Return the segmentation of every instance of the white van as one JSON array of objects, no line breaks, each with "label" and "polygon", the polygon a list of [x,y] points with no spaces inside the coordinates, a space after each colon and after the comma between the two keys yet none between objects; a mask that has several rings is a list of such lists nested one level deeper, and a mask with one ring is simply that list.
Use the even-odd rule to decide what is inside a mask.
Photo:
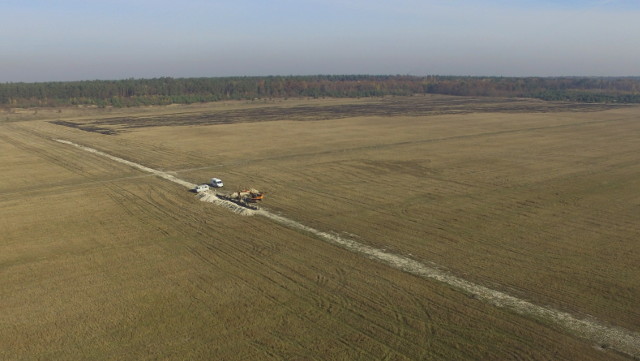
[{"label": "white van", "polygon": [[216,188],[220,188],[223,187],[223,183],[221,179],[216,178],[212,178],[210,183],[212,187]]},{"label": "white van", "polygon": [[208,185],[206,184],[200,184],[202,185],[197,185],[194,190],[195,190],[196,193],[205,192],[203,191],[208,191],[210,189]]}]

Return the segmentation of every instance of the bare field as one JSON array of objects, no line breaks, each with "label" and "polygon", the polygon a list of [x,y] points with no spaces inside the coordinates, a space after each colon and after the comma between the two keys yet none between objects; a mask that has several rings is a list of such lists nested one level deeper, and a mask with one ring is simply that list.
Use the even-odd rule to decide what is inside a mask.
[{"label": "bare field", "polygon": [[437,282],[415,277],[260,217],[243,217],[195,199],[186,189],[118,163],[51,140],[65,138],[197,183],[218,175],[229,189],[252,186],[268,192],[264,208],[315,228],[440,267],[464,279],[534,302],[636,332],[640,331],[640,277],[636,269],[640,261],[640,143],[640,107],[592,105],[446,97],[413,97],[375,100],[296,100],[261,104],[257,102],[145,109],[42,112],[0,122],[0,359],[316,359],[320,360],[485,359],[625,359],[622,355],[569,334],[560,327],[499,309]]}]

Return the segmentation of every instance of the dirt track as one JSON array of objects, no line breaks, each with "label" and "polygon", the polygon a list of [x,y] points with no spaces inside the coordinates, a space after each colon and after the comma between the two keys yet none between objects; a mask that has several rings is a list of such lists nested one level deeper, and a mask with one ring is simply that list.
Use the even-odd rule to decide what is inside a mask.
[{"label": "dirt track", "polygon": [[[547,307],[540,306],[496,290],[491,289],[460,278],[438,269],[437,265],[429,266],[406,257],[392,253],[332,234],[318,230],[283,216],[275,214],[264,209],[253,211],[237,205],[231,202],[222,200],[211,193],[207,192],[199,195],[200,200],[221,206],[241,215],[259,215],[293,229],[312,234],[321,239],[367,257],[384,263],[395,268],[418,276],[437,280],[498,307],[505,308],[526,316],[531,316],[547,322],[555,323],[578,336],[586,338],[599,345],[606,345],[620,352],[636,357],[640,357],[640,334],[617,327],[610,327],[594,319],[580,319],[570,314]],[[160,171],[84,146],[66,140],[56,139],[57,142],[70,145],[153,174],[162,178],[186,187],[190,189],[194,188],[195,184],[180,179],[166,172]]]}]

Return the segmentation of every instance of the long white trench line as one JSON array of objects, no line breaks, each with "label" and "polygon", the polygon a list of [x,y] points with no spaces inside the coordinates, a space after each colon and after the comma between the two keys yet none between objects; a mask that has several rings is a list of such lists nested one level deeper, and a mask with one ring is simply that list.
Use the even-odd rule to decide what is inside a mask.
[{"label": "long white trench line", "polygon": [[[381,262],[399,270],[421,277],[439,281],[488,303],[520,314],[556,324],[566,329],[573,334],[596,343],[596,347],[611,348],[633,357],[640,357],[640,334],[620,327],[609,326],[593,318],[585,319],[580,319],[568,313],[548,307],[537,305],[522,299],[473,283],[444,271],[426,265],[410,258],[392,253],[332,234],[323,232],[290,219],[264,210],[250,210],[219,198],[213,193],[198,194],[201,200],[213,203],[227,208],[237,213],[245,215],[260,215],[284,226],[311,234],[331,244],[339,246],[350,251]],[[166,172],[160,171],[111,155],[98,150],[61,139],[53,139],[58,142],[76,147],[85,151],[96,154],[158,176],[191,189],[195,187],[193,183],[182,180]]]}]

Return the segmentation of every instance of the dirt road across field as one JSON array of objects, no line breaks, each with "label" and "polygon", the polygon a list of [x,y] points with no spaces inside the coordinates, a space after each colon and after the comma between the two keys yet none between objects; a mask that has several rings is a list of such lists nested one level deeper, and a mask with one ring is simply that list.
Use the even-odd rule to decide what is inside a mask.
[{"label": "dirt road across field", "polygon": [[[320,239],[366,257],[379,261],[392,267],[417,276],[442,282],[475,298],[499,307],[511,310],[519,314],[539,319],[562,327],[575,335],[593,341],[600,347],[611,348],[634,357],[640,357],[640,334],[622,328],[608,326],[595,319],[581,319],[568,313],[551,308],[537,305],[522,299],[468,281],[441,270],[435,265],[430,266],[407,257],[369,246],[359,242],[315,229],[283,216],[264,210],[253,211],[249,210],[238,210],[239,206],[230,202],[226,203],[213,195],[200,196],[201,200],[224,206],[239,214],[250,215],[260,215],[286,227],[313,235]],[[93,153],[130,166],[139,170],[150,173],[188,188],[194,188],[195,184],[178,178],[171,174],[144,166],[100,151],[92,148],[61,139],[54,139],[58,142],[79,148],[85,151]]]}]

